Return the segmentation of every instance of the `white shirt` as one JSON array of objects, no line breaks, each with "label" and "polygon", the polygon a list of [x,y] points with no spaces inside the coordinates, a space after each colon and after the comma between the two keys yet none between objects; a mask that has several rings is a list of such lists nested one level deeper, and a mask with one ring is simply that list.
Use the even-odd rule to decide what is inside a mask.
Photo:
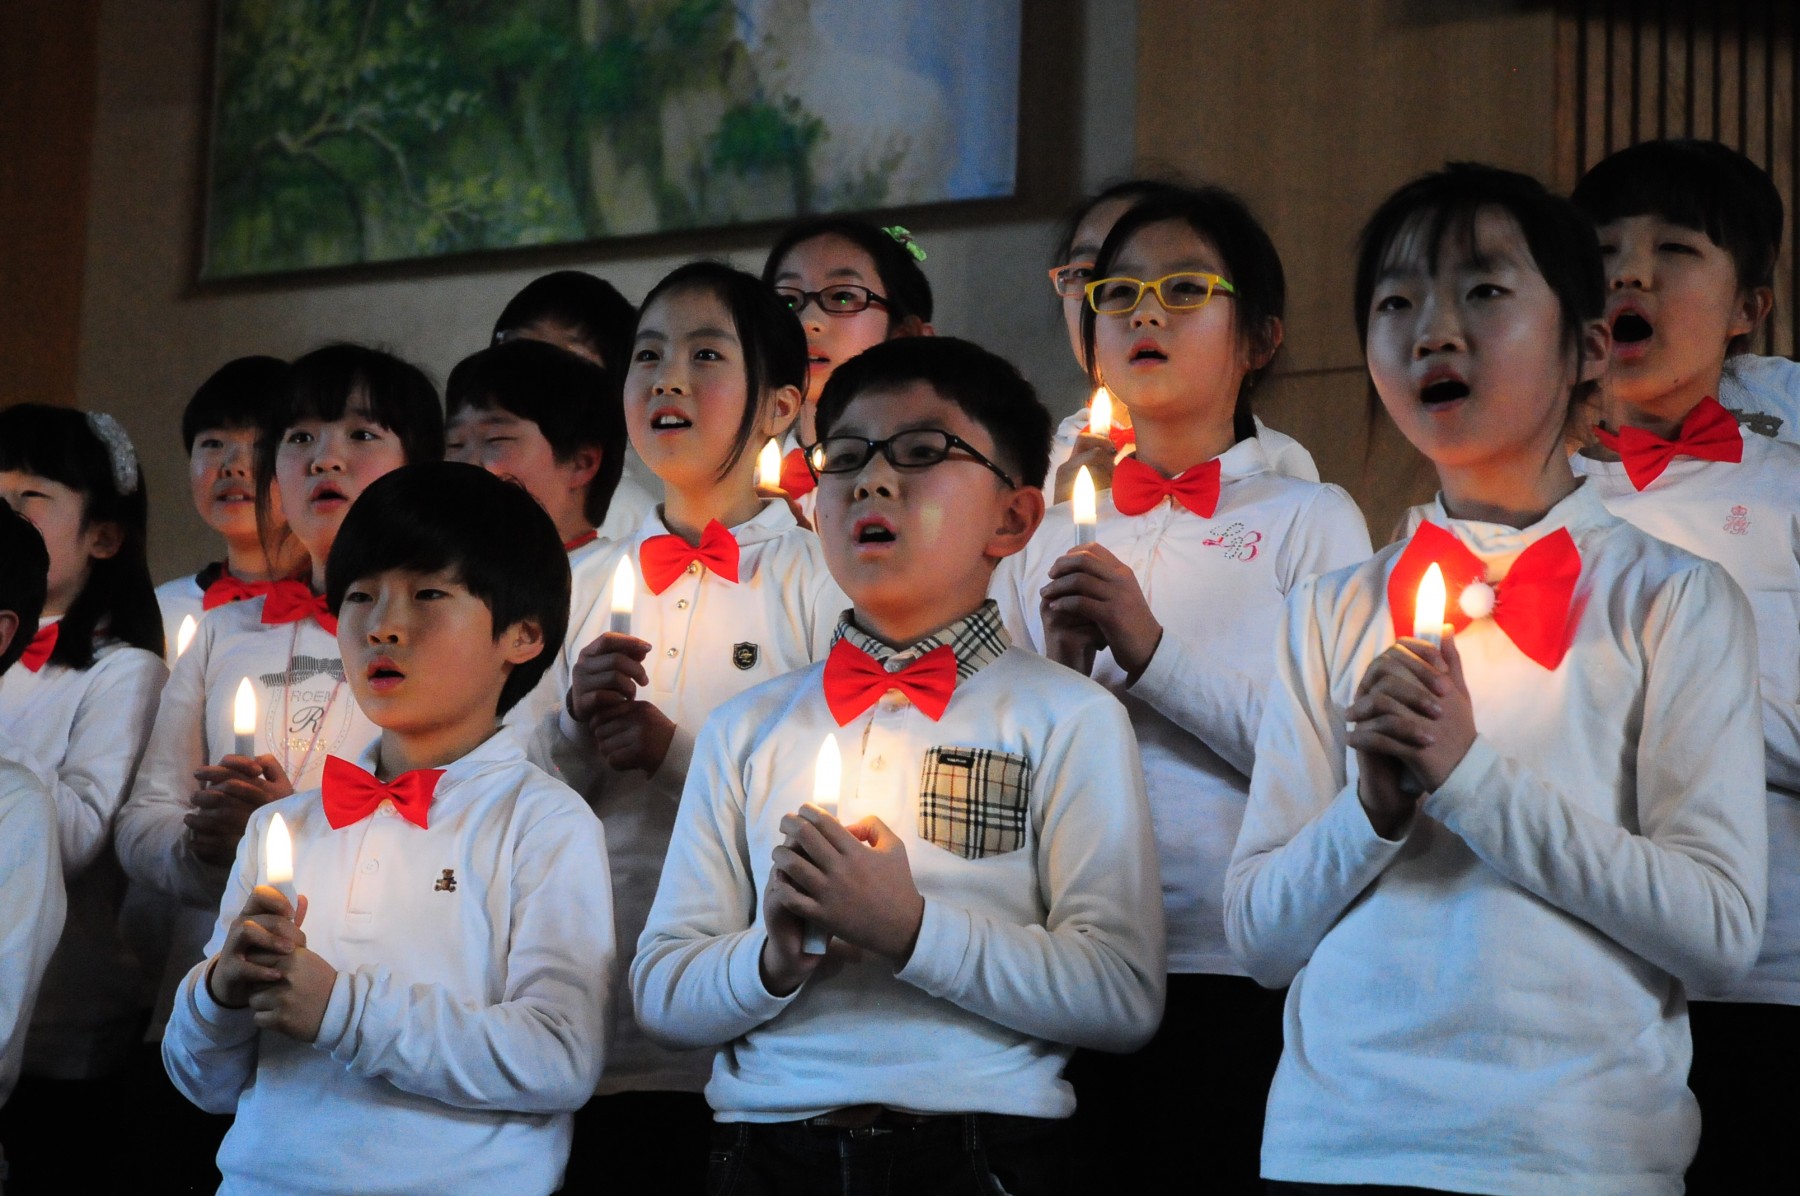
[{"label": "white shirt", "polygon": [[1742,354],[1727,358],[1719,389],[1719,401],[1745,426],[1763,436],[1787,442],[1800,443],[1800,363],[1783,357]]},{"label": "white shirt", "polygon": [[132,881],[183,902],[185,908],[175,917],[154,1020],[160,1024],[181,978],[196,960],[215,919],[229,869],[205,863],[192,853],[184,819],[193,810],[194,770],[234,752],[233,707],[240,681],[249,677],[256,694],[258,719],[254,739],[255,752],[275,754],[298,792],[318,785],[327,754],[353,757],[376,739],[379,730],[360,712],[344,674],[336,637],[310,618],[283,624],[262,624],[263,597],[217,607],[202,620],[187,652],[177,661],[163,696],[130,800],[119,814],[115,837],[117,856]]},{"label": "white shirt", "polygon": [[[571,571],[570,612],[563,644],[536,686],[510,709],[503,718],[504,726],[524,745],[528,745],[538,723],[561,707],[570,684],[573,664],[585,642],[578,642],[582,628],[592,626],[595,609],[604,595],[609,595],[610,574],[604,572],[609,563],[616,565],[615,542],[600,535],[566,554]],[[633,535],[642,522],[641,517],[625,534]]]},{"label": "white shirt", "polygon": [[[1320,477],[1316,464],[1308,450],[1299,442],[1286,434],[1267,426],[1257,417],[1253,416],[1257,439],[1261,442],[1270,467],[1277,473],[1303,481],[1318,482]],[[1057,470],[1070,459],[1078,436],[1087,431],[1090,413],[1084,408],[1062,419],[1055,430],[1046,480],[1046,490],[1053,488]]]},{"label": "white shirt", "polygon": [[1432,515],[1502,578],[1525,547],[1565,527],[1581,554],[1568,653],[1555,671],[1527,659],[1489,618],[1456,636],[1480,734],[1397,842],[1378,838],[1358,800],[1355,757],[1345,744],[1345,713],[1370,662],[1395,641],[1384,585],[1403,544],[1387,546],[1368,563],[1302,584],[1288,604],[1243,827],[1227,879],[1226,920],[1234,952],[1264,985],[1288,984],[1284,1051],[1269,1099],[1262,1159],[1266,1178],[1322,1183],[1410,1185],[1464,1191],[1634,1196],[1678,1193],[1699,1132],[1699,1113],[1685,1083],[1691,1055],[1683,987],[1727,985],[1754,961],[1761,930],[1767,853],[1752,613],[1722,568],[1655,540],[1609,514],[1584,485],[1526,530]]},{"label": "white shirt", "polygon": [[1612,512],[1657,538],[1721,564],[1744,591],[1754,614],[1759,652],[1770,844],[1768,911],[1761,956],[1750,974],[1724,997],[1800,1005],[1800,446],[1744,432],[1740,464],[1678,457],[1641,493],[1632,485],[1621,462],[1603,462],[1576,455],[1571,462]]},{"label": "white shirt", "polygon": [[5,1105],[18,1076],[24,1053],[26,1033],[45,968],[60,936],[64,920],[65,905],[54,799],[33,770],[18,762],[23,751],[0,730],[0,1108]]},{"label": "white shirt", "polygon": [[[270,815],[279,811],[292,831],[296,889],[308,898],[307,946],[338,971],[317,1039],[311,1044],[255,1029],[250,1009],[224,1009],[207,993],[205,960],[187,974],[162,1043],[165,1065],[177,1087],[204,1110],[238,1114],[218,1154],[224,1193],[547,1193],[557,1188],[569,1148],[572,1112],[587,1100],[601,1071],[609,976],[615,965],[604,832],[576,795],[528,764],[512,738],[498,734],[447,767],[437,785],[424,830],[401,817],[388,802],[362,821],[334,831],[314,789],[259,809],[249,822],[206,954],[216,954],[254,884],[266,876],[259,861]],[[360,763],[374,764],[373,744]]]},{"label": "white shirt", "polygon": [[[1171,971],[1243,974],[1226,944],[1221,903],[1224,876],[1242,816],[1278,620],[1285,595],[1304,578],[1369,558],[1371,550],[1365,522],[1350,496],[1337,487],[1301,481],[1272,472],[1259,437],[1239,442],[1219,458],[1222,490],[1214,515],[1205,519],[1168,500],[1140,516],[1121,515],[1109,489],[1097,497],[1096,540],[1131,569],[1164,633],[1155,654],[1134,686],[1108,650],[1098,654],[1092,676],[1124,702],[1137,736],[1155,825]],[[1001,562],[992,590],[1010,632],[1036,652],[1045,650],[1039,598],[1051,565],[1077,543],[1071,505],[1062,503],[1049,512],[1026,550]]]},{"label": "white shirt", "polygon": [[[827,573],[817,537],[799,527],[785,503],[766,499],[757,515],[732,530],[740,546],[738,582],[727,582],[696,564],[657,595],[639,580],[631,632],[654,646],[644,664],[651,684],[639,694],[677,724],[674,739],[660,768],[648,779],[641,771],[614,772],[594,752],[586,729],[574,723],[561,708],[543,721],[528,754],[584,795],[607,826],[612,859],[618,942],[635,943],[654,897],[699,728],[714,709],[746,689],[823,657],[840,613],[849,603]],[[616,995],[617,1020],[602,1090],[701,1090],[710,1065],[709,1052],[672,1053],[645,1039],[630,1016],[629,994],[621,974]],[[668,530],[655,512],[635,535],[609,547],[598,570],[607,580],[587,622],[570,640],[575,652],[610,629],[613,572],[619,557],[630,552],[636,569],[640,544]]]},{"label": "white shirt", "polygon": [[[619,541],[633,534],[656,509],[659,499],[635,476],[638,472],[649,473],[633,454],[628,454],[626,464],[609,504],[606,516],[598,528],[599,538],[604,541]],[[648,480],[660,491],[660,483],[651,475]]]},{"label": "white shirt", "polygon": [[[941,720],[933,722],[894,690],[842,728],[825,705],[819,664],[761,686],[717,710],[702,733],[659,891],[630,973],[638,1017],[651,1033],[675,1046],[718,1048],[706,1095],[720,1121],[783,1122],[867,1102],[918,1112],[989,1112],[1061,1119],[1074,1109],[1074,1095],[1059,1073],[1074,1046],[1125,1052],[1148,1040],[1160,1018],[1166,968],[1152,833],[1130,722],[1116,700],[1099,686],[1032,653],[1013,649],[959,684]],[[835,736],[843,756],[841,822],[876,816],[898,835],[925,906],[916,946],[903,969],[876,957],[832,959],[791,996],[775,997],[762,984],[758,962],[766,934],[759,913],[782,817],[811,799],[815,758],[826,735]],[[931,748],[994,751],[1027,761],[1031,770],[1017,848],[973,860],[930,842],[920,823],[924,763]],[[972,778],[964,792],[992,792]]]},{"label": "white shirt", "polygon": [[164,660],[172,667],[177,655],[180,626],[184,618],[191,617],[197,626],[206,614],[204,607],[205,592],[198,583],[197,574],[186,574],[157,585],[154,592],[161,614],[164,630]]}]

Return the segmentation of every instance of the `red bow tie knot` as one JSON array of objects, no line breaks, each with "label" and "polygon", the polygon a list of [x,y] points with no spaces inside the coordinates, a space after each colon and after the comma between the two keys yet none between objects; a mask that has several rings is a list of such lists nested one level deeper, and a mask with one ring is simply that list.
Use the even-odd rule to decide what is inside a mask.
[{"label": "red bow tie knot", "polygon": [[399,814],[423,829],[427,829],[427,815],[442,769],[420,769],[402,773],[390,782],[383,782],[356,764],[335,756],[327,756],[322,779],[322,803],[328,823],[335,830],[351,825],[374,813],[384,799],[391,801]]},{"label": "red bow tie knot", "polygon": [[697,562],[722,579],[735,584],[738,580],[740,548],[733,534],[715,519],[706,525],[698,545],[690,545],[679,535],[665,534],[649,537],[642,542],[638,550],[643,581],[653,594],[661,594],[691,565]]},{"label": "red bow tie knot", "polygon": [[783,458],[779,478],[779,486],[791,498],[796,500],[815,489],[816,482],[807,464],[803,450],[799,448],[791,449]]},{"label": "red bow tie knot", "polygon": [[309,618],[315,620],[325,631],[336,635],[338,619],[329,613],[325,595],[315,595],[305,583],[289,579],[271,584],[265,597],[261,620],[266,625],[277,625],[296,622]]},{"label": "red bow tie knot", "polygon": [[246,582],[227,573],[222,575],[208,586],[204,592],[202,604],[204,610],[209,611],[223,605],[264,595],[270,593],[273,583],[266,581]]},{"label": "red bow tie knot", "polygon": [[38,629],[20,657],[20,662],[29,672],[39,672],[49,660],[57,641],[61,623],[51,623]]},{"label": "red bow tie knot", "polygon": [[1135,444],[1135,432],[1134,427],[1113,425],[1109,429],[1108,435],[1116,452]]},{"label": "red bow tie knot", "polygon": [[1166,498],[1172,499],[1187,510],[1204,518],[1211,517],[1216,509],[1220,491],[1221,468],[1218,460],[1214,459],[1193,467],[1172,479],[1165,478],[1155,470],[1132,457],[1127,457],[1115,466],[1112,485],[1114,506],[1124,515],[1135,516],[1151,511]]},{"label": "red bow tie knot", "polygon": [[[1546,669],[1556,669],[1568,647],[1568,616],[1580,569],[1579,552],[1565,527],[1533,543],[1520,554],[1505,578],[1493,586],[1492,619],[1522,653]],[[1440,565],[1447,593],[1445,619],[1459,632],[1473,621],[1459,600],[1469,586],[1486,583],[1486,564],[1444,528],[1427,521],[1420,526],[1396,562],[1388,580],[1387,597],[1396,637],[1411,636],[1418,586],[1431,563]]]},{"label": "red bow tie knot", "polygon": [[1595,434],[1602,445],[1620,455],[1628,477],[1636,490],[1644,490],[1658,478],[1675,457],[1684,456],[1700,459],[1736,463],[1742,460],[1743,445],[1742,434],[1736,419],[1715,399],[1708,397],[1697,405],[1684,419],[1676,437],[1671,440],[1637,427],[1625,427],[1617,434],[1601,429]]},{"label": "red bow tie knot", "polygon": [[932,649],[898,672],[889,672],[867,652],[845,639],[839,639],[828,655],[823,680],[826,702],[838,724],[843,726],[869,709],[889,690],[899,690],[923,713],[935,722],[941,718],[953,694],[957,677],[957,664],[954,651],[946,645]]}]

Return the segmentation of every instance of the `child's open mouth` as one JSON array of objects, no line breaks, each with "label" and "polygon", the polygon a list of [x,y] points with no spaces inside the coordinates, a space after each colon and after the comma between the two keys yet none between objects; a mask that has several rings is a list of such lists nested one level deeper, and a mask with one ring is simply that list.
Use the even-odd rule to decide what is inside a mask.
[{"label": "child's open mouth", "polygon": [[653,413],[650,420],[651,431],[659,432],[684,430],[693,427],[692,421],[678,411],[664,409]]},{"label": "child's open mouth", "polygon": [[1612,330],[1614,342],[1621,344],[1638,344],[1651,338],[1653,334],[1653,327],[1647,319],[1638,312],[1628,310],[1620,313],[1615,319]]},{"label": "child's open mouth", "polygon": [[313,491],[309,501],[315,506],[331,503],[347,501],[347,496],[339,489],[332,485],[322,485]]},{"label": "child's open mouth", "polygon": [[1470,389],[1464,381],[1451,377],[1445,377],[1430,383],[1421,390],[1421,400],[1428,408],[1445,404],[1466,398],[1470,395]]},{"label": "child's open mouth", "polygon": [[870,545],[894,543],[898,538],[891,525],[878,517],[866,517],[857,521],[853,526],[853,541],[858,545]]},{"label": "child's open mouth", "polygon": [[1129,361],[1135,363],[1142,361],[1150,361],[1159,362],[1167,360],[1167,356],[1156,344],[1149,342],[1141,342],[1133,347]]},{"label": "child's open mouth", "polygon": [[392,689],[405,679],[405,674],[399,670],[393,661],[385,657],[378,657],[368,665],[367,674],[371,689],[380,692]]}]

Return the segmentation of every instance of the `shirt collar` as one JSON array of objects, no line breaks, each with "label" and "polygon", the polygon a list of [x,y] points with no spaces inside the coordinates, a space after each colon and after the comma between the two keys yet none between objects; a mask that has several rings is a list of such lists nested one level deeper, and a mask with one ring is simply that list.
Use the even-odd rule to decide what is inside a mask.
[{"label": "shirt collar", "polygon": [[[434,795],[434,802],[451,787],[497,765],[527,762],[523,750],[516,738],[497,725],[495,732],[463,756],[441,767],[443,772]],[[378,734],[357,756],[354,763],[373,776],[377,775],[381,738]]]},{"label": "shirt collar", "polygon": [[843,612],[833,642],[841,637],[866,653],[891,673],[900,671],[930,651],[946,645],[952,648],[957,661],[958,682],[962,682],[999,658],[1010,647],[1010,639],[1002,623],[996,601],[988,599],[972,612],[902,649],[892,648],[855,625],[853,609]]},{"label": "shirt collar", "polygon": [[[1485,559],[1516,554],[1537,541],[1565,527],[1579,543],[1583,532],[1620,522],[1605,507],[1595,488],[1579,478],[1576,489],[1556,504],[1537,522],[1524,528],[1473,520],[1451,519],[1444,510],[1441,494],[1430,504],[1413,509],[1417,515],[1447,529],[1477,555]],[[1410,517],[1407,536],[1417,529],[1419,517]]]},{"label": "shirt collar", "polygon": [[[741,548],[770,541],[799,526],[787,502],[764,499],[759,513],[746,521],[728,529]],[[633,548],[644,540],[656,535],[673,534],[662,519],[662,508],[660,503],[649,512],[632,543]]]}]

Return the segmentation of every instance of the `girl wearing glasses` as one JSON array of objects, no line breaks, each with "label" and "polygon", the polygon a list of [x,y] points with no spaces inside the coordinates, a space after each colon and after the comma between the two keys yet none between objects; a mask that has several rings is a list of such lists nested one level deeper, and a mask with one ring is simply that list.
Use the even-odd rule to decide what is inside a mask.
[{"label": "girl wearing glasses", "polygon": [[[529,755],[582,793],[606,824],[618,944],[628,953],[644,926],[656,889],[698,729],[715,707],[757,684],[823,657],[846,599],[827,573],[817,538],[799,526],[785,501],[759,499],[754,485],[755,449],[792,423],[806,375],[806,339],[792,314],[758,278],[716,263],[696,262],[677,269],[651,289],[638,316],[622,393],[631,445],[664,485],[665,501],[595,571],[612,580],[585,625],[571,630],[570,643],[580,646],[565,709],[540,725]],[[613,1024],[605,1076],[595,1100],[577,1115],[575,1143],[565,1183],[569,1190],[699,1191],[703,1174],[675,1175],[670,1160],[706,1161],[710,1117],[701,1091],[711,1071],[711,1051],[668,1051],[652,1044],[635,1025],[625,966],[614,975]],[[619,558],[628,558],[636,576],[629,634],[610,630]]]},{"label": "girl wearing glasses", "polygon": [[884,229],[854,218],[830,217],[800,222],[788,228],[769,253],[761,277],[799,318],[806,337],[806,369],[803,405],[785,441],[781,490],[810,517],[814,483],[801,451],[816,441],[812,412],[827,380],[838,366],[873,345],[899,336],[932,335],[933,300],[930,286],[919,264],[926,256],[909,232],[898,226]]},{"label": "girl wearing glasses", "polygon": [[1134,415],[1135,451],[1118,462],[1111,490],[1099,496],[1094,542],[1079,545],[1069,503],[1053,509],[1024,553],[1003,563],[993,589],[1008,625],[1025,643],[1107,685],[1127,707],[1138,738],[1157,836],[1170,964],[1167,1011],[1156,1040],[1131,1057],[1078,1056],[1072,1073],[1088,1141],[1108,1142],[1107,1165],[1143,1168],[1120,1186],[1148,1191],[1201,1156],[1222,1191],[1255,1190],[1262,1105],[1280,1048],[1280,997],[1263,992],[1230,957],[1220,905],[1225,873],[1249,786],[1254,739],[1284,594],[1313,574],[1365,559],[1371,551],[1362,515],[1342,489],[1284,476],[1272,467],[1250,411],[1250,395],[1281,343],[1285,280],[1274,244],[1240,200],[1214,187],[1149,198],[1121,215],[1098,251],[1082,322],[1082,343],[1092,378],[1103,378]]}]

